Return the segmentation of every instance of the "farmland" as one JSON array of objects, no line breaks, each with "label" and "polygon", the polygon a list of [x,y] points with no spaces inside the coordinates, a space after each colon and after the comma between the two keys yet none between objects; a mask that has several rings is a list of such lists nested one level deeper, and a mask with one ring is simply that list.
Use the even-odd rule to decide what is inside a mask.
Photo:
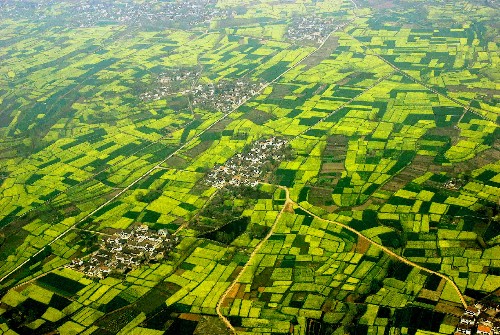
[{"label": "farmland", "polygon": [[[292,334],[311,335],[350,334],[453,334],[466,307],[500,301],[500,100],[498,4],[493,1],[374,1],[370,0],[240,1],[55,1],[29,2],[17,0],[0,3],[0,317],[0,334]],[[106,262],[121,266],[123,261],[89,262],[113,246],[122,258],[144,241],[119,242],[139,230],[156,242],[172,240],[164,250],[119,271],[94,276]]]}]

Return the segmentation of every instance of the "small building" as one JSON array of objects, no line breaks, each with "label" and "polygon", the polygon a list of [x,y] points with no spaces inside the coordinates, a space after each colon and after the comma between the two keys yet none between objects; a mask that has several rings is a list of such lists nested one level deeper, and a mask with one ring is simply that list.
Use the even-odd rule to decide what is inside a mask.
[{"label": "small building", "polygon": [[158,229],[158,234],[163,237],[166,237],[170,235],[170,234],[167,229],[160,229],[159,231]]},{"label": "small building", "polygon": [[492,317],[485,317],[487,318],[482,318],[479,323],[486,326],[491,327],[495,326],[494,325],[494,318]]},{"label": "small building", "polygon": [[148,225],[142,224],[137,227],[136,226],[136,231],[139,233],[143,233],[148,231],[149,229]]},{"label": "small building", "polygon": [[472,335],[472,326],[467,324],[462,324],[462,323],[457,326],[456,333],[459,333],[467,335]]},{"label": "small building", "polygon": [[78,259],[73,259],[71,263],[72,263],[73,266],[82,266],[84,262],[82,261],[84,260]]},{"label": "small building", "polygon": [[468,314],[463,314],[460,320],[461,325],[462,324],[471,325],[474,325],[476,320],[474,317]]},{"label": "small building", "polygon": [[474,317],[478,317],[481,311],[480,309],[474,306],[468,306],[464,313],[470,315]]}]

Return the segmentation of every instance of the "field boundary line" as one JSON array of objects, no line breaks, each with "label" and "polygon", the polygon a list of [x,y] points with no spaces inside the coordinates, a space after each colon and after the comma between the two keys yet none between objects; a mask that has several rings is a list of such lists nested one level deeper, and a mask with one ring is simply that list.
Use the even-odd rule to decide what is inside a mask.
[{"label": "field boundary line", "polygon": [[62,265],[42,273],[37,276],[30,279],[24,282],[18,284],[9,289],[10,290],[15,290],[25,285],[27,285],[57,270],[68,267],[66,266],[68,265]]},{"label": "field boundary line", "polygon": [[221,306],[226,299],[229,293],[235,286],[245,271],[248,267],[252,260],[257,254],[263,245],[272,235],[282,215],[287,209],[288,205],[293,204],[289,196],[289,192],[288,188],[280,186],[279,188],[283,189],[286,193],[286,199],[282,209],[278,214],[271,228],[265,237],[259,242],[250,255],[248,260],[236,277],[224,292],[224,293],[219,300],[216,307],[216,311],[220,319],[225,323],[227,327],[233,334],[237,334],[236,330],[231,324],[229,320],[222,314],[221,310]]},{"label": "field boundary line", "polygon": [[348,101],[343,103],[338,107],[319,120],[314,124],[310,126],[298,134],[293,137],[293,141],[294,140],[303,135],[308,131],[312,129],[342,109],[348,106],[361,96],[369,91],[384,81],[390,78],[394,75],[396,71],[392,71],[384,76],[380,78],[371,85],[365,88],[358,94],[352,98]]},{"label": "field boundary line", "polygon": [[431,270],[425,267],[411,261],[399,255],[390,249],[378,243],[367,237],[360,232],[353,228],[345,224],[320,217],[307,209],[298,204],[292,200],[289,201],[294,204],[299,208],[315,218],[320,220],[334,224],[343,228],[357,235],[357,236],[366,240],[384,252],[404,263],[411,266],[423,271],[436,275],[443,279],[452,285],[460,299],[463,306],[464,306],[465,310],[468,306],[462,293],[456,284],[452,279],[445,275],[439,272]]},{"label": "field boundary line", "polygon": [[225,323],[227,327],[233,334],[238,334],[227,318],[223,314],[221,310],[222,305],[227,298],[227,296],[234,288],[245,271],[248,267],[251,261],[259,251],[264,243],[272,236],[279,220],[284,212],[290,204],[296,206],[316,219],[331,223],[341,227],[355,234],[360,238],[364,239],[381,250],[381,251],[398,260],[410,266],[437,276],[450,283],[455,290],[465,310],[468,306],[462,293],[454,281],[449,277],[439,272],[431,270],[425,267],[411,261],[395,253],[395,252],[365,236],[360,232],[353,228],[345,224],[320,217],[297,203],[290,198],[290,193],[288,188],[284,186],[274,185],[285,191],[286,197],[285,204],[276,218],[274,223],[267,235],[260,241],[251,254],[248,260],[231,284],[224,292],[217,304],[216,311],[220,319]]},{"label": "field boundary line", "polygon": [[[276,77],[263,85],[252,95],[245,99],[231,110],[223,115],[184,143],[158,163],[143,174],[137,178],[115,195],[71,226],[52,240],[45,246],[49,246],[51,245],[63,237],[79,224],[89,218],[97,212],[118,198],[127,191],[159,168],[169,159],[179,152],[193,143],[203,134],[209,130],[214,126],[225,119],[236,111],[242,106],[253,98],[258,95],[268,87],[276,82],[289,72],[296,68],[297,66],[310,57],[323,47],[329,37],[336,31],[344,27],[347,23],[346,24],[336,27],[315,50],[305,56]],[[44,247],[0,278],[0,284],[11,275],[20,269],[29,262],[31,258],[35,257],[41,253],[44,249]]]},{"label": "field boundary line", "polygon": [[459,101],[459,100],[439,91],[434,88],[429,84],[411,75],[397,66],[386,59],[380,54],[373,50],[370,46],[359,40],[355,37],[348,33],[347,34],[349,37],[361,44],[362,47],[367,51],[363,52],[367,55],[372,55],[378,58],[403,76],[417,84],[423,87],[427,90],[437,95],[441,96],[450,101],[465,109],[465,112],[470,112],[485,120],[492,122],[497,125],[498,124],[496,120],[491,119],[487,116],[482,114],[477,111],[488,113],[487,111],[480,108],[474,108],[467,105]]}]

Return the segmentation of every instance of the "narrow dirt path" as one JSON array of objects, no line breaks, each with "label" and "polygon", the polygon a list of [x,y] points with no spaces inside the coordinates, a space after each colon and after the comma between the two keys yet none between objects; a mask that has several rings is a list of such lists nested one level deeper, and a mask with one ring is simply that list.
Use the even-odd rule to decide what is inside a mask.
[{"label": "narrow dirt path", "polygon": [[241,277],[248,267],[252,260],[257,254],[263,245],[269,238],[273,233],[282,215],[287,209],[289,205],[293,204],[289,196],[289,190],[284,187],[279,187],[286,191],[286,199],[285,203],[283,207],[277,216],[271,228],[268,233],[259,243],[251,254],[247,262],[233,281],[230,286],[226,289],[224,293],[221,297],[217,304],[216,311],[220,319],[225,323],[227,327],[233,334],[237,334],[236,330],[231,324],[227,318],[223,315],[221,311],[221,307],[227,296],[233,289],[238,282]]},{"label": "narrow dirt path", "polygon": [[443,274],[429,269],[415,263],[397,254],[390,249],[368,238],[358,231],[351,227],[342,223],[322,218],[313,213],[291,200],[287,200],[313,217],[326,222],[332,223],[341,227],[357,235],[357,236],[366,240],[386,253],[400,261],[406,264],[419,269],[426,272],[436,275],[445,280],[452,285],[460,299],[464,308],[467,308],[467,304],[464,297],[455,282],[447,276]]},{"label": "narrow dirt path", "polygon": [[286,200],[271,229],[261,242],[259,243],[251,254],[248,261],[228,288],[227,288],[217,304],[216,311],[220,319],[225,323],[227,327],[233,334],[237,334],[235,329],[221,311],[221,307],[228,295],[234,288],[254,257],[255,257],[263,245],[273,233],[277,224],[283,213],[290,205],[293,205],[317,219],[337,225],[355,234],[359,237],[367,241],[392,257],[408,265],[418,269],[435,275],[450,283],[455,290],[464,308],[468,306],[462,293],[453,280],[445,275],[429,269],[415,263],[397,254],[388,248],[370,239],[355,229],[342,223],[322,218],[296,203],[290,197],[288,187],[278,186],[286,192]]}]

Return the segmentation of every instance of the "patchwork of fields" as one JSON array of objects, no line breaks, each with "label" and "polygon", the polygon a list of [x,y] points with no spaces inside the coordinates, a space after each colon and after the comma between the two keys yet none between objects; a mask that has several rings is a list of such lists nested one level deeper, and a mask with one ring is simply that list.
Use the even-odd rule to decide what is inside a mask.
[{"label": "patchwork of fields", "polygon": [[[89,1],[98,10],[94,16],[84,1],[58,2],[47,0],[38,5],[21,1],[0,4],[0,314],[0,333],[11,334],[202,334],[391,334],[452,334],[465,306],[485,298],[500,302],[500,107],[498,8],[493,1],[427,1],[315,0],[298,2],[219,0],[200,5],[198,0],[161,3]],[[103,279],[90,278],[68,266],[74,258],[85,259],[97,249],[90,241],[144,224],[154,230],[167,229],[181,241],[164,259]],[[252,149],[261,140],[278,141],[287,150],[276,155]],[[238,168],[252,179],[245,184],[226,166],[242,159],[251,169]],[[216,180],[222,170],[235,187]]]}]

